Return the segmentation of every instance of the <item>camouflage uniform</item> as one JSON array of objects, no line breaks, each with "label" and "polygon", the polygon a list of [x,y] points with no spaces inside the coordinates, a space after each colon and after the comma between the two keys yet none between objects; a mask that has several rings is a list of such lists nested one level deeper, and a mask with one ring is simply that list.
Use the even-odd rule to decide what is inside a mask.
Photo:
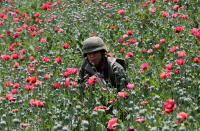
[{"label": "camouflage uniform", "polygon": [[[122,90],[124,88],[126,88],[127,83],[128,85],[128,80],[126,72],[122,66],[117,62],[116,63],[115,58],[107,57],[106,58],[103,54],[102,61],[102,65],[100,69],[96,69],[88,60],[89,59],[85,59],[79,70],[79,78],[78,83],[83,86],[84,86],[88,79],[88,78],[97,73],[101,75],[101,79],[102,77],[106,82],[108,84],[112,84],[109,86],[116,88],[118,92]],[[86,56],[87,53],[96,51],[103,50],[106,52],[107,50],[105,46],[105,45],[101,39],[97,37],[92,37],[94,38],[89,38],[89,39],[85,41],[85,47],[83,47],[84,56]],[[87,44],[90,43],[90,45]],[[99,44],[100,42],[100,45],[97,45]],[[96,44],[97,42],[98,44]],[[87,48],[88,46],[88,50]]]}]

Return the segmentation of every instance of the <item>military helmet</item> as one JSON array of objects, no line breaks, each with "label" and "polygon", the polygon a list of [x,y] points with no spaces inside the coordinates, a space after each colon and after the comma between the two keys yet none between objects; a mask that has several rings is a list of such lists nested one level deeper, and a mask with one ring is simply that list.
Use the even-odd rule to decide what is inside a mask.
[{"label": "military helmet", "polygon": [[86,56],[87,54],[88,53],[89,53],[102,50],[106,52],[107,52],[107,49],[105,44],[101,38],[99,37],[91,37],[87,38],[87,39],[83,41],[83,45],[82,49],[83,51],[83,55]]}]

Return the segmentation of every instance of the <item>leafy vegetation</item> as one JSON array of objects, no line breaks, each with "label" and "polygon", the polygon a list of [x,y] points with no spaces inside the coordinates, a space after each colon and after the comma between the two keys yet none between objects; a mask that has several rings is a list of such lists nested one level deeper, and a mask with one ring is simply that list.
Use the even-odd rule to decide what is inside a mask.
[{"label": "leafy vegetation", "polygon": [[[0,5],[0,101],[1,105],[0,110],[0,130],[23,130],[108,130],[179,130],[200,130],[200,94],[199,90],[200,86],[200,46],[199,42],[200,36],[199,13],[199,1],[182,0],[149,0],[145,1],[133,0],[109,0],[105,1],[99,0],[91,0],[87,1],[77,0],[62,0],[58,1],[54,0],[45,1],[39,0],[1,0]],[[77,72],[84,58],[82,54],[82,44],[83,40],[92,36],[98,36],[102,38],[108,47],[108,56],[123,58],[128,64],[127,72],[129,79],[129,85],[121,92],[117,93],[115,89],[108,86],[103,88],[100,82],[97,80],[94,86],[87,84],[84,89],[79,87],[77,83]]]}]

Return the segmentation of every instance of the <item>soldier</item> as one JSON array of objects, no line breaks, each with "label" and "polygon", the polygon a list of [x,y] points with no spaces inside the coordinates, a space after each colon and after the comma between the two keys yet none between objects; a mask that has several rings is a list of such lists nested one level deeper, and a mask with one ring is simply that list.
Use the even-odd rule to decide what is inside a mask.
[{"label": "soldier", "polygon": [[101,38],[97,37],[90,37],[83,42],[83,49],[82,47],[84,57],[86,57],[86,58],[81,66],[79,70],[79,84],[83,85],[84,86],[88,78],[94,75],[100,78],[103,85],[110,83],[112,87],[117,88],[117,90],[118,92],[125,88],[128,83],[128,80],[126,72],[122,65],[121,65],[117,62],[115,58],[107,57],[106,58],[105,52],[106,54],[107,50],[106,46]]}]

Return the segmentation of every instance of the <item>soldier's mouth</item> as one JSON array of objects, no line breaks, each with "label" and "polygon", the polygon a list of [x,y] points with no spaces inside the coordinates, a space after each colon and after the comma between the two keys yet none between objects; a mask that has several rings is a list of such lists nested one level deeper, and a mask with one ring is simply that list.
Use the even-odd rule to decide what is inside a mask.
[{"label": "soldier's mouth", "polygon": [[91,61],[91,63],[95,64],[97,62],[95,61]]}]

